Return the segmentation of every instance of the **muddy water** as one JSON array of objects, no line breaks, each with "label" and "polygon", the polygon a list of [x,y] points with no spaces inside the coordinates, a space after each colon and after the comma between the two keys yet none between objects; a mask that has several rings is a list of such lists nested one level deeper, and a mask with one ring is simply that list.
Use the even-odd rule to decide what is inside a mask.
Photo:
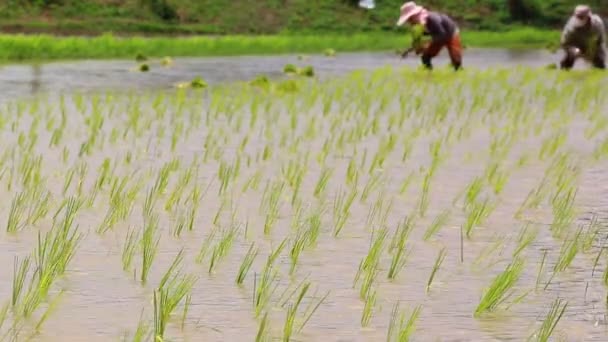
[{"label": "muddy water", "polygon": [[[413,135],[412,127],[425,121],[428,113],[412,112],[402,129],[394,129],[400,140],[380,171],[381,181],[364,202],[358,195],[344,229],[338,238],[333,238],[333,200],[340,189],[348,189],[344,181],[350,157],[360,163],[366,149],[368,153],[359,179],[359,196],[370,178],[367,171],[380,139],[387,138],[387,120],[399,110],[382,112],[379,131],[348,144],[343,152],[332,148],[325,165],[334,169],[323,201],[312,195],[322,169],[315,160],[330,132],[330,121],[344,122],[335,135],[361,121],[360,113],[345,121],[336,109],[323,118],[320,108],[298,112],[298,129],[290,133],[290,118],[284,111],[261,114],[258,123],[249,131],[246,110],[229,120],[230,114],[208,115],[198,96],[191,97],[182,116],[176,114],[173,92],[165,93],[165,117],[157,118],[152,104],[158,95],[154,92],[141,98],[99,97],[104,122],[99,141],[91,155],[78,158],[78,150],[89,134],[84,118],[91,116],[92,97],[84,97],[85,112],[78,110],[78,98],[66,100],[68,120],[64,137],[58,147],[48,148],[51,131],[45,127],[51,118],[59,122],[62,114],[53,93],[40,99],[38,110],[25,110],[21,119],[14,105],[2,109],[5,124],[1,134],[7,150],[18,144],[19,131],[27,134],[34,118],[39,117],[37,152],[42,154],[44,186],[55,195],[50,212],[36,227],[26,227],[16,235],[3,234],[0,240],[0,263],[11,266],[15,255],[24,256],[36,247],[36,228],[48,229],[61,198],[66,173],[82,160],[89,166],[84,182],[84,196],[88,196],[105,157],[110,158],[115,176],[128,177],[134,183],[140,178],[144,184],[130,217],[102,236],[96,232],[108,209],[109,184],[98,194],[92,206],[80,211],[76,219],[83,238],[65,276],[54,284],[52,293],[66,291],[34,341],[117,341],[134,333],[143,310],[145,321],[152,325],[152,291],[182,247],[185,253],[184,270],[199,276],[192,292],[192,302],[182,331],[179,309],[164,335],[174,341],[238,341],[255,339],[259,322],[253,318],[252,297],[254,273],[260,274],[269,252],[291,233],[294,210],[290,204],[291,190],[288,186],[281,200],[280,215],[269,237],[263,234],[265,212],[259,210],[267,180],[280,180],[280,167],[310,151],[310,165],[301,188],[304,218],[320,206],[325,209],[317,246],[302,253],[294,276],[289,277],[289,245],[276,262],[280,272],[275,300],[290,285],[308,278],[319,297],[329,291],[329,295],[296,339],[302,341],[385,341],[392,306],[399,300],[408,313],[417,305],[423,306],[414,337],[415,341],[522,341],[537,327],[552,300],[560,296],[570,302],[559,332],[567,341],[603,340],[606,335],[605,290],[600,277],[607,263],[603,257],[593,277],[591,270],[596,253],[579,254],[569,269],[555,278],[545,291],[532,292],[523,302],[491,319],[474,319],[472,315],[486,286],[508,263],[518,235],[525,223],[512,217],[532,188],[538,185],[549,162],[536,160],[541,139],[537,137],[520,138],[505,163],[513,166],[522,154],[531,158],[529,163],[513,170],[497,207],[461,250],[460,227],[465,218],[460,203],[452,203],[474,177],[482,175],[488,160],[487,149],[492,139],[487,122],[474,121],[470,136],[454,142],[431,184],[427,215],[417,220],[407,244],[411,251],[405,267],[394,282],[385,279],[391,261],[386,249],[381,259],[377,284],[378,302],[369,326],[361,329],[360,319],[364,304],[359,298],[359,285],[352,286],[360,262],[367,253],[373,228],[378,228],[378,218],[368,223],[369,212],[378,200],[393,201],[386,222],[389,229],[388,241],[401,220],[416,212],[424,173],[420,168],[429,166],[429,143],[446,133],[448,125],[433,125],[420,134],[406,162],[402,161],[406,136]],[[184,231],[179,239],[172,235],[176,215],[163,209],[168,193],[157,202],[162,237],[147,285],[139,283],[141,255],[136,253],[131,270],[122,271],[121,252],[129,226],[141,230],[143,201],[161,166],[174,158],[181,160],[180,170],[172,176],[166,192],[174,190],[176,179],[196,158],[200,158],[195,178],[210,190],[203,196],[193,231]],[[534,290],[543,249],[550,250],[541,283],[542,289],[557,258],[561,243],[550,235],[551,208],[545,206],[527,218],[540,231],[537,240],[524,252],[526,267],[517,291]],[[608,219],[606,190],[607,162],[584,163],[577,203],[581,222],[595,212],[603,223]],[[230,252],[211,275],[208,257],[200,264],[194,262],[203,240],[209,236],[222,201],[227,202],[216,225],[224,229],[237,222],[248,228],[238,235]],[[250,138],[241,158],[241,171],[228,195],[219,196],[218,158],[232,164],[245,134]],[[590,154],[596,144],[583,135],[588,123],[581,114],[569,126],[569,141],[560,150],[574,149],[582,156]],[[241,262],[252,242],[261,250],[242,288],[233,283]],[[40,82],[40,89],[58,87],[98,90],[93,83],[69,83],[65,71]],[[449,221],[430,242],[424,242],[421,237],[437,215],[447,208],[453,211]],[[16,185],[7,191],[8,177],[4,176],[0,184],[7,195],[0,205],[0,222],[6,222]],[[0,271],[0,300],[11,299],[12,269],[7,267]],[[269,309],[273,337],[280,337],[286,311],[273,307]],[[445,246],[447,255],[428,293],[424,289],[438,253]],[[257,73],[254,69],[226,68],[232,73],[206,77],[217,83],[224,77],[251,78]],[[141,109],[140,135],[122,132],[135,108]],[[288,150],[313,122],[318,136],[303,140],[293,154]],[[159,73],[143,75],[151,85],[155,76],[166,87],[179,76]],[[121,85],[115,67],[116,87],[141,82],[142,74],[125,74]],[[257,188],[243,193],[243,187],[257,171],[263,176]],[[171,150],[171,133],[183,122],[185,133]],[[542,138],[554,132],[550,123],[561,122],[554,116],[545,123]],[[415,177],[407,191],[399,193],[403,182],[411,172]],[[5,165],[17,165],[26,152],[15,153]],[[258,157],[270,143],[273,153],[265,162]],[[359,65],[370,63],[380,55],[359,56]],[[205,148],[206,137],[212,133],[216,145]],[[452,117],[451,125],[457,129],[464,123]],[[64,147],[70,152],[66,162],[61,161]],[[239,116],[245,116],[243,127],[236,129]],[[120,133],[113,144],[112,132],[115,128]],[[76,194],[76,181],[66,194]],[[505,249],[492,247],[503,239]],[[211,72],[214,61],[203,61]],[[281,148],[282,132],[289,132]],[[203,158],[206,150],[212,151],[207,161]],[[287,59],[273,59],[281,66]],[[607,109],[605,100],[598,109]],[[608,233],[602,228],[600,238]],[[346,69],[351,67],[332,61]],[[482,254],[488,247],[492,253]],[[131,154],[130,164],[124,161]]]},{"label": "muddy water", "polygon": [[[10,99],[25,95],[43,92],[85,91],[90,90],[168,88],[177,83],[191,80],[196,76],[200,76],[210,83],[253,79],[261,74],[271,77],[281,77],[284,64],[312,65],[320,77],[336,75],[359,69],[372,69],[383,66],[416,66],[420,63],[418,58],[413,55],[405,59],[398,58],[394,53],[344,53],[331,58],[320,56],[303,56],[291,55],[262,57],[252,56],[221,58],[176,58],[172,67],[163,67],[159,60],[148,61],[151,71],[144,73],[137,71],[137,63],[127,60],[54,62],[37,65],[20,64],[16,65],[7,65],[0,67],[0,99]],[[552,54],[547,51],[527,50],[481,49],[467,49],[464,59],[465,67],[483,68],[499,66],[514,67],[520,65],[524,66],[541,67],[558,61],[562,54]],[[443,51],[434,63],[439,67],[448,63],[447,54]],[[581,68],[585,64],[581,62],[575,68]]]}]

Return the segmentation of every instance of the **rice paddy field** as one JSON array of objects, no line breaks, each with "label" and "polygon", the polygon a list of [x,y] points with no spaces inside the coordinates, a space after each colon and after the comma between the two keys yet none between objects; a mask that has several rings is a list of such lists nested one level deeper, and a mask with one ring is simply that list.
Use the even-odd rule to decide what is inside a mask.
[{"label": "rice paddy field", "polygon": [[608,103],[605,74],[588,70],[565,72],[528,67],[476,69],[474,65],[457,74],[443,67],[430,72],[390,65],[373,70],[360,70],[330,77],[257,78],[247,82],[220,83],[194,88],[44,93],[29,97],[8,99],[0,105],[0,183],[5,197],[0,203],[0,313],[0,338],[9,341],[492,341],[604,340],[606,333],[608,270],[607,236]]}]

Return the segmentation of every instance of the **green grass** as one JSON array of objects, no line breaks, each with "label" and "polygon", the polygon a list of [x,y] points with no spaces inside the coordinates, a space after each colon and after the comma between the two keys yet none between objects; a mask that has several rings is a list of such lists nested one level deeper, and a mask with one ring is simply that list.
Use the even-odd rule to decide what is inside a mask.
[{"label": "green grass", "polygon": [[[194,57],[215,56],[260,55],[309,53],[322,54],[328,47],[340,52],[373,51],[393,51],[409,46],[411,37],[406,33],[376,32],[355,32],[350,35],[342,34],[294,34],[246,36],[242,35],[222,36],[170,37],[120,37],[109,34],[92,37],[61,37],[49,35],[0,35],[0,61],[18,61],[41,60],[126,58],[135,60],[136,54],[142,54],[151,58],[190,56]],[[463,44],[469,47],[534,48],[544,48],[559,40],[559,31],[532,29],[517,29],[507,32],[463,31]]]}]

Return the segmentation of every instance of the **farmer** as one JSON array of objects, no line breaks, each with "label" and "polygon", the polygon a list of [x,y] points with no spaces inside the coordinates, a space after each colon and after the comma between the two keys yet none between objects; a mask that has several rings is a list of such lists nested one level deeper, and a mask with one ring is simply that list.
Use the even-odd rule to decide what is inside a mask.
[{"label": "farmer", "polygon": [[424,66],[429,69],[432,69],[431,59],[437,56],[443,47],[447,47],[452,65],[456,71],[461,68],[462,62],[462,49],[458,25],[449,17],[445,14],[429,11],[423,7],[418,5],[413,1],[408,1],[402,5],[400,15],[397,26],[402,26],[406,21],[411,25],[422,25],[425,29],[425,35],[430,35],[432,39],[430,43],[423,47],[417,47],[415,51],[417,55],[422,54],[421,59]]},{"label": "farmer", "polygon": [[561,37],[561,47],[565,50],[565,55],[560,64],[561,69],[567,70],[572,68],[577,58],[581,57],[585,60],[592,63],[595,68],[601,69],[605,69],[605,59],[606,53],[605,49],[606,37],[605,27],[601,18],[597,15],[592,13],[589,7],[585,5],[577,5],[573,14],[568,21],[563,30]]}]

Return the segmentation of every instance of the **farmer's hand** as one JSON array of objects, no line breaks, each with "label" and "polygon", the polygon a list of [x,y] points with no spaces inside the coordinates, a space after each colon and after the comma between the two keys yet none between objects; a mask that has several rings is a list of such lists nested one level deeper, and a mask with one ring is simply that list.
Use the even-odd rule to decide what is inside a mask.
[{"label": "farmer's hand", "polygon": [[572,49],[571,47],[571,52],[575,57],[579,57],[581,54],[581,52],[579,48],[575,47],[573,47]]},{"label": "farmer's hand", "polygon": [[430,44],[431,43],[423,43],[425,44],[421,44],[417,46],[416,45],[415,51],[416,55],[419,55],[424,53],[429,48]]}]

